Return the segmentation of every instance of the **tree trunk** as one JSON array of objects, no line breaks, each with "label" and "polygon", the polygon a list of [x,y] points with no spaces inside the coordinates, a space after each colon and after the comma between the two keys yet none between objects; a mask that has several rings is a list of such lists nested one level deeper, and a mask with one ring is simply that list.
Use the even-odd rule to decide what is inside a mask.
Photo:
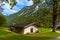
[{"label": "tree trunk", "polygon": [[56,25],[57,15],[57,11],[58,1],[57,0],[53,0],[53,18],[52,16],[53,22],[52,21],[53,26],[53,30],[51,31],[55,32],[56,30]]}]

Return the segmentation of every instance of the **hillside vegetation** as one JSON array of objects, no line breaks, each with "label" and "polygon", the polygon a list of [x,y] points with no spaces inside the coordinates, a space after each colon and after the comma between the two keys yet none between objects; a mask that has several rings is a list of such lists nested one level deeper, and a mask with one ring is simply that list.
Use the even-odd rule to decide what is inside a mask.
[{"label": "hillside vegetation", "polygon": [[[31,5],[31,6],[26,6],[21,9],[20,11],[14,14],[12,14],[7,17],[7,20],[8,20],[8,24],[13,24],[13,23],[16,23],[16,24],[26,23],[26,22],[36,22],[37,25],[39,25],[40,27],[52,27],[52,17],[53,17],[52,15],[53,15],[52,0],[48,1],[50,3],[46,5],[46,2],[42,4],[42,3],[36,3],[37,4]],[[58,18],[57,18],[57,23],[60,22],[60,15],[59,14],[60,13],[59,10],[60,10],[60,6],[58,6],[59,10],[58,10]],[[51,2],[50,2],[51,1]]]}]

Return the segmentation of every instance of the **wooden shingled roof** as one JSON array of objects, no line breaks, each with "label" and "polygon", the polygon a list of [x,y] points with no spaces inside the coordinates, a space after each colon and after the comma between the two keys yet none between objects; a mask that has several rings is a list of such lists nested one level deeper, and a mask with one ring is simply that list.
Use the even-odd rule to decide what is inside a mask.
[{"label": "wooden shingled roof", "polygon": [[27,28],[29,26],[34,24],[34,22],[29,22],[22,24],[17,24],[11,25],[8,27],[12,27],[21,28]]}]

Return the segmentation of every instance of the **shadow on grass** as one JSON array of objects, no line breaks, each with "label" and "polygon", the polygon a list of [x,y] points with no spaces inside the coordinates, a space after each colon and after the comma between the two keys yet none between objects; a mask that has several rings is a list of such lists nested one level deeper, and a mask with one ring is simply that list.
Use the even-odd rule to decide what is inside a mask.
[{"label": "shadow on grass", "polygon": [[4,37],[0,38],[0,40],[47,40],[51,38],[52,37],[41,36],[42,37],[38,37],[34,36],[36,37],[31,36],[27,36],[19,35],[10,35],[12,36]]}]

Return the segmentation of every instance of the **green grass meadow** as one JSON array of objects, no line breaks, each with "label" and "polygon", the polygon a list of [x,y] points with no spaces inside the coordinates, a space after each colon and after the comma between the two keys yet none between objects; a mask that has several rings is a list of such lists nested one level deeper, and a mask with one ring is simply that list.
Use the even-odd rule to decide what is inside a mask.
[{"label": "green grass meadow", "polygon": [[0,31],[0,40],[51,40],[49,39],[55,38],[59,36],[60,36],[60,34],[58,33],[51,32],[51,28],[39,28],[39,33],[32,34],[22,35],[24,34],[19,34],[12,32],[8,32],[8,30],[7,32],[8,28],[1,28]]}]

